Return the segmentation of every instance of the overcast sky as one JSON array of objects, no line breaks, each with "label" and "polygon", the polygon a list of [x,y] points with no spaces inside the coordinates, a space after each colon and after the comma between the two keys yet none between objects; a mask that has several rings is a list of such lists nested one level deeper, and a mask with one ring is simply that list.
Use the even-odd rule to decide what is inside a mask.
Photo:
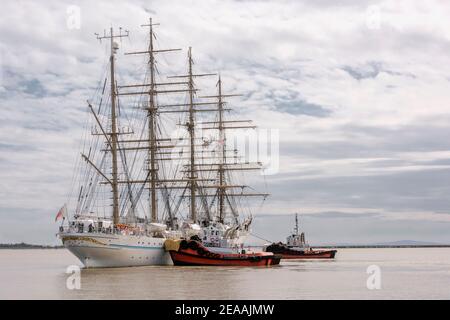
[{"label": "overcast sky", "polygon": [[[166,47],[193,48],[198,68],[208,72],[221,71],[227,90],[247,93],[240,104],[242,116],[253,118],[260,128],[278,129],[280,133],[280,171],[266,177],[267,189],[272,195],[258,211],[253,232],[271,240],[282,240],[292,228],[293,212],[302,212],[302,225],[311,243],[371,243],[406,239],[450,243],[450,19],[450,4],[443,1],[365,1],[361,0],[271,1],[69,1],[28,1],[4,0],[0,16],[0,242],[57,243],[54,215],[66,200],[84,120],[87,116],[85,101],[91,97],[102,76],[106,54],[105,46],[98,43],[93,34],[111,26],[129,28],[131,37],[122,44],[128,48],[145,48],[145,31],[139,27],[151,17],[162,25],[157,29],[159,45]],[[79,26],[75,16],[79,7],[81,20]]]}]

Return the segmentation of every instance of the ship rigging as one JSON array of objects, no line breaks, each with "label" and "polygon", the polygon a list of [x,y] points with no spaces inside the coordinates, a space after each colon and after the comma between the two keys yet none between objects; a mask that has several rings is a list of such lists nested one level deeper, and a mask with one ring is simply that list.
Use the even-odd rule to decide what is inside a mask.
[{"label": "ship rigging", "polygon": [[[74,181],[79,185],[72,215],[60,229],[59,235],[66,247],[88,267],[128,266],[158,264],[170,264],[170,257],[163,247],[166,239],[185,239],[195,236],[202,240],[205,246],[225,251],[242,249],[244,240],[249,233],[251,215],[244,218],[239,199],[250,197],[267,197],[267,193],[247,192],[248,185],[235,182],[234,173],[261,169],[261,163],[241,162],[237,150],[229,147],[227,131],[242,129],[251,130],[256,129],[251,120],[229,119],[224,114],[231,110],[224,99],[241,96],[236,94],[223,94],[222,79],[219,74],[216,85],[217,93],[200,97],[195,79],[217,77],[216,73],[194,73],[194,61],[191,47],[187,53],[187,72],[179,75],[163,76],[156,57],[177,52],[179,48],[156,48],[154,27],[159,25],[151,20],[141,27],[148,28],[148,48],[141,51],[126,52],[124,56],[146,57],[145,78],[135,83],[121,83],[125,77],[117,77],[117,54],[120,48],[118,43],[130,33],[121,29],[115,34],[113,28],[101,35],[96,34],[98,41],[108,40],[110,49],[108,72],[92,101],[88,101],[90,134],[85,134],[81,155],[82,162],[78,163]],[[174,136],[171,132],[183,133]],[[204,115],[201,122],[198,115]],[[135,74],[130,78],[140,78]]]}]

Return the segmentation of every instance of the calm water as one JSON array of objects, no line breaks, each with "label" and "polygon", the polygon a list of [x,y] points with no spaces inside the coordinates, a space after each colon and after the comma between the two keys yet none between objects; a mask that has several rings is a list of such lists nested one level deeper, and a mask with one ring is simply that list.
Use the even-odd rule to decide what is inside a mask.
[{"label": "calm water", "polygon": [[[313,261],[283,262],[280,266],[268,268],[200,267],[148,267],[109,269],[90,269],[81,271],[81,290],[67,290],[66,285],[67,274],[65,272],[68,265],[81,265],[66,249],[56,250],[0,250],[0,299],[193,299],[386,299],[450,299],[450,248],[414,249],[339,249],[336,261]],[[366,281],[369,276],[366,272],[368,265],[378,265],[381,269],[381,290],[367,290]]]}]

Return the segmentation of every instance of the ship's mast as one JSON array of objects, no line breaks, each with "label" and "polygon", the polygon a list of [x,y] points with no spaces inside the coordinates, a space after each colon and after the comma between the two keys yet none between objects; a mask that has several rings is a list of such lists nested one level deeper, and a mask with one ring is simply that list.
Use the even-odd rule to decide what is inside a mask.
[{"label": "ship's mast", "polygon": [[[158,175],[159,166],[157,162],[173,159],[161,156],[168,153],[159,150],[167,148],[175,148],[175,145],[160,145],[161,142],[170,142],[171,138],[162,138],[157,135],[158,114],[163,113],[172,113],[180,111],[170,109],[180,105],[158,105],[156,97],[160,93],[184,93],[188,91],[184,89],[160,89],[160,87],[185,85],[188,82],[156,82],[156,63],[155,54],[167,53],[175,51],[179,51],[182,49],[155,49],[154,42],[155,34],[152,28],[160,23],[153,23],[151,17],[148,24],[140,25],[143,27],[149,27],[149,45],[147,50],[143,51],[137,51],[125,53],[127,55],[133,55],[148,54],[149,82],[147,83],[126,85],[118,88],[126,90],[120,92],[118,95],[130,96],[137,95],[148,95],[148,105],[143,108],[147,111],[148,125],[148,139],[144,140],[132,140],[120,141],[123,143],[137,143],[146,142],[147,146],[143,147],[137,146],[129,146],[121,149],[130,151],[143,150],[148,151],[148,177],[144,180],[132,180],[127,182],[131,184],[140,184],[144,183],[149,185],[149,195],[150,219],[153,223],[159,221],[157,198],[157,190],[161,189],[165,192],[166,204],[169,210],[167,195],[167,190],[177,188],[173,186],[167,186],[166,183],[180,182],[180,179],[161,179]],[[143,90],[129,92],[130,88],[146,88]],[[171,224],[173,227],[173,217],[171,216]],[[158,110],[161,108],[165,109],[162,111]]]},{"label": "ship's mast", "polygon": [[153,50],[153,36],[154,38],[152,19],[150,18],[149,28],[150,30],[149,34],[150,38],[149,47],[149,60],[150,78],[149,99],[148,118],[149,138],[150,174],[151,180],[150,178],[151,220],[152,222],[156,222],[158,219],[157,209],[156,180],[155,154],[156,150],[156,136],[155,129],[156,125],[155,121],[157,109],[155,103],[155,62]]},{"label": "ship's mast", "polygon": [[192,57],[192,49],[193,48],[189,47],[188,54],[188,63],[189,67],[188,72],[189,103],[189,120],[187,124],[190,140],[190,195],[191,193],[190,202],[190,213],[191,219],[194,223],[197,221],[196,208],[196,182],[195,151],[195,135],[194,112],[194,87],[192,67],[193,62]]},{"label": "ship's mast", "polygon": [[298,219],[298,215],[296,212],[295,217],[295,233],[297,236],[299,232]]},{"label": "ship's mast", "polygon": [[188,107],[189,119],[186,125],[189,135],[190,161],[189,190],[190,188],[190,216],[193,223],[198,222],[196,203],[197,189],[198,187],[197,182],[198,178],[197,173],[197,169],[195,156],[196,152],[195,145],[196,147],[195,141],[196,137],[195,132],[195,113],[205,111],[216,111],[215,109],[211,110],[203,110],[195,109],[195,106],[212,104],[210,103],[196,103],[194,100],[194,95],[197,90],[195,87],[194,81],[194,77],[214,76],[214,73],[193,74],[193,67],[192,48],[189,46],[188,53],[188,75],[187,73],[188,84],[189,100]]},{"label": "ship's mast", "polygon": [[225,186],[224,175],[224,165],[226,162],[226,143],[225,139],[226,139],[223,120],[223,106],[224,104],[222,100],[222,85],[221,78],[219,75],[218,84],[218,110],[219,117],[218,121],[219,127],[219,144],[221,144],[220,152],[219,167],[219,186],[218,190],[219,204],[219,222],[223,223],[225,214],[224,213],[224,203],[225,191],[224,184]]},{"label": "ship's mast", "polygon": [[111,103],[111,141],[112,151],[111,149],[112,157],[112,182],[113,204],[113,221],[114,225],[119,224],[119,207],[118,184],[117,185],[118,177],[117,154],[117,134],[116,111],[115,72],[114,68],[115,60],[115,51],[113,37],[113,29],[112,27],[110,32],[111,48],[110,65]]},{"label": "ship's mast", "polygon": [[232,185],[227,181],[225,173],[229,171],[244,170],[261,170],[260,163],[251,164],[246,162],[244,167],[238,167],[244,163],[231,163],[227,162],[227,151],[226,134],[226,130],[243,129],[253,129],[257,127],[250,124],[252,120],[224,120],[224,111],[229,110],[224,108],[225,104],[224,98],[230,97],[241,96],[240,94],[223,94],[221,77],[220,75],[217,83],[218,91],[217,95],[199,97],[202,98],[212,98],[217,99],[217,105],[218,117],[217,121],[209,122],[203,122],[203,124],[209,124],[213,126],[209,127],[203,127],[202,130],[209,130],[213,129],[218,130],[219,134],[219,163],[204,164],[213,168],[205,168],[197,169],[197,171],[216,171],[218,174],[218,183],[216,191],[216,195],[218,199],[218,218],[219,222],[224,223],[226,214],[226,201],[231,212],[234,216],[237,222],[238,213],[230,200],[231,197],[238,197],[261,196],[265,198],[269,194],[261,193],[243,193],[227,192],[228,189],[232,189],[237,187],[244,188],[247,186],[239,185]]},{"label": "ship's mast", "polygon": [[119,224],[119,202],[118,179],[118,167],[117,160],[118,156],[117,152],[118,136],[116,110],[116,99],[117,95],[116,91],[115,70],[115,54],[117,49],[114,39],[117,38],[128,37],[128,31],[123,35],[121,27],[119,35],[114,35],[113,27],[111,27],[109,36],[104,33],[104,36],[97,36],[98,40],[106,39],[110,39],[110,67],[111,113],[111,121],[110,143],[112,159],[112,179],[109,181],[112,187],[113,201],[113,221],[114,225]]},{"label": "ship's mast", "polygon": [[[185,125],[189,134],[189,154],[190,152],[188,168],[185,172],[187,172],[187,179],[178,179],[172,180],[180,182],[187,180],[188,181],[187,188],[190,192],[189,196],[190,200],[190,206],[189,210],[190,220],[194,223],[198,222],[196,201],[198,189],[205,187],[197,185],[199,181],[208,181],[213,179],[198,179],[197,173],[198,173],[196,158],[196,136],[195,132],[196,128],[195,121],[195,114],[198,112],[216,112],[218,109],[202,109],[201,106],[214,105],[216,104],[213,102],[195,102],[194,95],[197,90],[195,87],[194,78],[198,77],[213,76],[217,74],[211,73],[193,74],[193,67],[192,48],[189,46],[188,53],[188,70],[187,74],[181,75],[170,76],[167,78],[177,78],[186,79],[187,89],[189,96],[187,104],[183,104],[171,105],[174,106],[187,107],[187,110],[171,111],[163,111],[166,112],[188,112],[188,118]],[[170,188],[179,188],[179,186],[173,186]],[[180,92],[184,90],[179,90]]]}]

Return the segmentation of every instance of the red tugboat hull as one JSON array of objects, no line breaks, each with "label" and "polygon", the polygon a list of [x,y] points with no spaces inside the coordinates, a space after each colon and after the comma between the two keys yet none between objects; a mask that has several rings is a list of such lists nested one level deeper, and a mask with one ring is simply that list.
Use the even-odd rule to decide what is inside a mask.
[{"label": "red tugboat hull", "polygon": [[335,257],[337,250],[315,250],[311,249],[303,250],[297,250],[287,246],[283,244],[272,244],[266,248],[266,251],[282,256],[282,259],[332,259]]},{"label": "red tugboat hull", "polygon": [[311,250],[313,251],[302,252],[298,254],[285,253],[281,253],[282,259],[334,259],[335,255],[337,251],[335,250]]},{"label": "red tugboat hull", "polygon": [[281,258],[281,256],[266,252],[249,253],[241,254],[223,254],[215,253],[209,250],[200,243],[194,240],[188,241],[184,240],[180,242],[178,249],[172,247],[169,251],[174,265],[179,266],[234,266],[253,267],[279,265]]}]

